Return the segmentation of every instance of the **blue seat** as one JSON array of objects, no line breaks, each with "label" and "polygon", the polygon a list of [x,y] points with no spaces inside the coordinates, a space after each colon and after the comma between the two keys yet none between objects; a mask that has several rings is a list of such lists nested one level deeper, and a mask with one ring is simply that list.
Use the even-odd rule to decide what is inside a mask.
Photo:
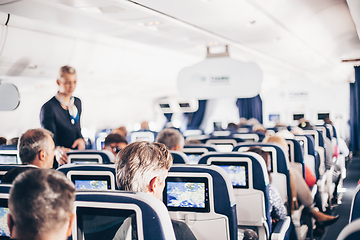
[{"label": "blue seat", "polygon": [[86,164],[67,164],[58,168],[57,170],[65,174],[69,179],[73,181],[77,189],[81,189],[104,190],[111,190],[118,189],[115,183],[116,176],[115,165],[108,165],[92,164],[94,165]]},{"label": "blue seat", "polygon": [[303,152],[299,142],[297,140],[293,139],[286,139],[289,149],[289,162],[294,165],[294,167],[301,169],[302,174],[305,179],[305,165],[304,161]]},{"label": "blue seat", "polygon": [[345,227],[340,233],[337,238],[337,240],[356,240],[360,239],[360,219],[358,219],[354,221],[345,226]]},{"label": "blue seat", "polygon": [[137,192],[114,191],[100,192],[83,191],[76,193],[76,210],[77,220],[73,226],[73,240],[83,240],[112,239],[122,224],[127,225],[124,229],[129,229],[131,233],[136,232],[137,239],[152,240],[175,240],[175,236],[170,218],[167,210],[163,203],[153,196],[147,193]]},{"label": "blue seat", "polygon": [[[198,240],[213,239],[220,239],[237,240],[237,229],[236,204],[233,190],[229,179],[225,171],[217,166],[193,165],[173,165],[166,180],[166,185],[164,191],[163,199],[168,208],[172,219],[183,221],[189,226]],[[196,190],[196,199],[189,198],[190,192],[186,192],[186,200],[179,203],[174,202],[170,199],[177,199],[178,193],[173,194],[173,187],[180,186],[176,189],[186,189],[187,184],[192,184],[189,186]],[[191,202],[186,204],[184,202]],[[199,197],[202,197],[199,201]]]},{"label": "blue seat", "polygon": [[110,151],[104,150],[72,150],[68,152],[67,153],[67,154],[69,158],[69,162],[72,163],[93,163],[112,164],[114,161],[115,157]]},{"label": "blue seat", "polygon": [[356,221],[354,220],[360,219],[360,194],[359,189],[360,191],[360,185],[358,185],[355,191],[352,201],[350,212],[349,222]]},{"label": "blue seat", "polygon": [[187,154],[186,156],[183,152],[170,150],[170,152],[172,155],[173,159],[173,163],[176,164],[185,164],[189,163],[189,158],[188,160]]},{"label": "blue seat", "polygon": [[[242,143],[234,148],[233,152],[242,152],[246,151],[251,147],[257,146],[261,147],[264,151],[271,152],[272,164],[272,170],[271,168],[272,176],[272,183],[276,186],[280,193],[283,201],[290,203],[291,201],[290,175],[289,174],[288,160],[286,157],[284,152],[280,146],[276,144],[268,143]],[[290,207],[287,211],[290,212]]]},{"label": "blue seat", "polygon": [[[270,234],[272,239],[290,239],[290,236],[294,236],[295,232],[290,228],[291,222],[290,217],[286,217],[284,220],[280,221],[280,225],[272,232],[269,204],[269,179],[264,160],[258,155],[254,153],[245,153],[234,152],[230,153],[213,153],[205,155],[200,160],[199,164],[212,164],[220,166],[224,169],[228,169],[229,176],[233,176],[231,180],[234,189],[237,207],[238,227],[256,227],[259,234],[259,239],[270,239]],[[238,176],[234,176],[234,167],[237,169],[238,174],[244,173],[240,178],[242,182],[238,181]]]}]

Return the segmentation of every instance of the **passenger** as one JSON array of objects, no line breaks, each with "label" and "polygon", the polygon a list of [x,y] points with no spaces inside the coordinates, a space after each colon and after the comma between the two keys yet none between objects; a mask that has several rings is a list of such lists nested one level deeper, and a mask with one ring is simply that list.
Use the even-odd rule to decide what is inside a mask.
[{"label": "passenger", "polygon": [[75,185],[61,173],[51,169],[36,169],[21,174],[16,178],[10,191],[8,204],[10,212],[7,216],[7,222],[9,229],[11,239],[26,240],[44,239],[59,240],[64,240],[71,235],[72,227],[75,217],[74,211],[75,191]]},{"label": "passenger", "polygon": [[0,137],[0,145],[5,145],[7,141],[8,140],[4,137]]},{"label": "passenger", "polygon": [[185,140],[185,145],[199,145],[204,144],[199,140],[195,139],[191,139],[189,140]]},{"label": "passenger", "polygon": [[264,160],[268,170],[269,180],[270,180],[269,191],[269,202],[270,208],[269,208],[272,221],[272,223],[275,223],[283,219],[287,216],[287,211],[285,206],[281,198],[280,194],[274,185],[270,184],[272,183],[271,179],[270,170],[269,166],[271,165],[271,161],[269,153],[265,152],[259,147],[252,147],[247,151],[249,152],[253,152],[259,154],[263,159]]},{"label": "passenger", "polygon": [[[122,149],[116,157],[115,164],[117,185],[120,190],[140,192],[145,192],[151,194],[161,200],[163,190],[165,186],[165,180],[172,163],[172,157],[165,145],[160,143],[151,143],[143,141],[141,142],[134,142]],[[196,239],[195,237],[187,225],[183,222],[172,220],[172,222],[175,234],[177,240],[191,240]],[[115,235],[114,240],[127,239],[128,233],[131,237],[131,221],[126,221],[123,225],[122,225]]]},{"label": "passenger", "polygon": [[49,131],[45,129],[40,128],[36,129],[31,129],[27,131],[20,137],[19,148],[19,153],[20,159],[24,166],[14,168],[7,172],[2,179],[1,183],[12,183],[17,176],[21,173],[35,168],[40,168],[47,169],[52,168],[55,154],[54,151],[55,146],[52,138],[53,134]]},{"label": "passenger", "polygon": [[54,141],[56,146],[57,161],[61,164],[66,164],[68,160],[66,152],[72,149],[85,150],[85,142],[81,133],[80,118],[82,110],[80,99],[72,95],[75,89],[77,81],[77,78],[75,69],[69,66],[64,66],[60,68],[59,75],[56,82],[59,87],[59,89],[55,96],[52,98],[42,106],[40,114],[40,122],[42,127],[50,131],[54,134]]},{"label": "passenger", "polygon": [[19,138],[17,137],[13,137],[15,138],[12,138],[8,140],[7,139],[6,145],[16,145],[17,147]]},{"label": "passenger", "polygon": [[236,124],[232,122],[231,121],[228,125],[226,130],[231,132],[232,133],[238,133],[237,130],[238,128]]},{"label": "passenger", "polygon": [[150,130],[149,123],[147,121],[143,121],[141,124],[141,126],[140,130]]},{"label": "passenger", "polygon": [[125,126],[120,126],[122,127],[117,128],[112,131],[112,133],[121,135],[122,136],[126,138],[128,133],[128,132]]},{"label": "passenger", "polygon": [[[313,201],[310,190],[304,179],[300,173],[296,170],[289,168],[290,177],[290,181],[292,197],[293,201],[291,204],[291,209],[293,210],[297,209],[298,202],[297,199],[299,199],[302,204],[309,210],[310,214],[314,217],[318,224],[324,227],[330,225],[334,223],[338,220],[339,216],[335,216],[327,215],[321,212],[316,208],[313,207]],[[275,143],[280,144],[284,151],[284,152],[288,152],[286,151],[287,145],[286,140],[278,136],[272,136],[263,140],[266,143]]]},{"label": "passenger", "polygon": [[257,134],[259,137],[259,142],[261,142],[267,135],[268,137],[268,132],[266,128],[261,124],[256,124],[258,125],[254,125],[252,128],[253,133]]},{"label": "passenger", "polygon": [[252,126],[260,124],[260,122],[255,118],[251,118],[247,121],[247,125]]},{"label": "passenger", "polygon": [[181,133],[177,130],[171,128],[167,128],[163,130],[157,135],[156,142],[161,143],[162,143],[170,150],[179,151],[183,151],[184,143],[184,138]]},{"label": "passenger", "polygon": [[128,143],[125,137],[118,134],[112,134],[114,133],[110,134],[105,138],[104,144],[104,148],[103,149],[111,151],[115,156],[116,156],[119,151],[123,148],[127,146]]}]

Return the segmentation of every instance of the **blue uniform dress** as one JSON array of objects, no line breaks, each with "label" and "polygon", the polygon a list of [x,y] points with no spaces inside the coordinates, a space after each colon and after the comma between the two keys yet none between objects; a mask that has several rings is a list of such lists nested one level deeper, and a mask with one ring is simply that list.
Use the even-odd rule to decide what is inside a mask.
[{"label": "blue uniform dress", "polygon": [[75,96],[74,103],[78,110],[78,115],[79,117],[77,121],[72,121],[68,110],[63,109],[59,101],[54,97],[47,102],[42,106],[40,114],[40,118],[41,126],[46,129],[50,131],[54,134],[54,141],[56,146],[62,146],[70,149],[75,140],[79,138],[83,138],[81,131],[80,123],[81,107],[81,100]]}]

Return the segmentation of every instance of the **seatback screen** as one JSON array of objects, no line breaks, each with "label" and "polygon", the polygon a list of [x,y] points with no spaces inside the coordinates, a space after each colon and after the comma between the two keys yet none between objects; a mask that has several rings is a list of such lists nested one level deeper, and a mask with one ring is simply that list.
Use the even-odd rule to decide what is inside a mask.
[{"label": "seatback screen", "polygon": [[102,176],[84,175],[72,175],[71,178],[72,182],[74,183],[77,190],[109,190],[113,187],[111,185],[110,176]]},{"label": "seatback screen", "polygon": [[228,162],[218,161],[214,161],[210,164],[216,165],[224,169],[228,174],[231,180],[232,184],[234,188],[249,188],[248,177],[248,163],[246,162]]},{"label": "seatback screen", "polygon": [[113,209],[90,207],[77,207],[77,227],[78,231],[77,235],[77,239],[82,240],[97,240],[101,239],[105,240],[110,239],[138,239],[137,232],[136,217],[136,213],[132,210]]},{"label": "seatback screen", "polygon": [[71,159],[71,163],[97,163],[99,162],[98,159],[82,158],[76,158],[72,157]]},{"label": "seatback screen", "polygon": [[209,198],[208,179],[205,177],[168,177],[166,180],[166,184],[165,188],[163,192],[163,200],[169,211],[181,211],[204,212],[210,212],[209,203]]},{"label": "seatback screen", "polygon": [[0,154],[0,164],[17,164],[17,155],[15,154]]},{"label": "seatback screen", "polygon": [[10,237],[9,229],[7,225],[7,215],[8,215],[10,211],[9,212],[8,204],[6,199],[0,199],[0,236],[5,236]]}]

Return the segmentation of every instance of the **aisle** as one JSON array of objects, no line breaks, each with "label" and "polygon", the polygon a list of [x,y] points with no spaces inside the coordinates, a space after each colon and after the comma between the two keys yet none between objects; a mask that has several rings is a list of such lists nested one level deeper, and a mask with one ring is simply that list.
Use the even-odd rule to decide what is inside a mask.
[{"label": "aisle", "polygon": [[333,208],[332,215],[336,215],[339,214],[339,220],[335,224],[331,226],[326,228],[326,232],[321,239],[324,240],[335,240],[343,228],[348,224],[350,212],[351,203],[357,183],[360,178],[360,157],[354,157],[347,165],[347,176],[344,182],[344,188],[346,188],[346,192],[343,193],[342,200],[342,204],[338,205],[338,206]]}]

